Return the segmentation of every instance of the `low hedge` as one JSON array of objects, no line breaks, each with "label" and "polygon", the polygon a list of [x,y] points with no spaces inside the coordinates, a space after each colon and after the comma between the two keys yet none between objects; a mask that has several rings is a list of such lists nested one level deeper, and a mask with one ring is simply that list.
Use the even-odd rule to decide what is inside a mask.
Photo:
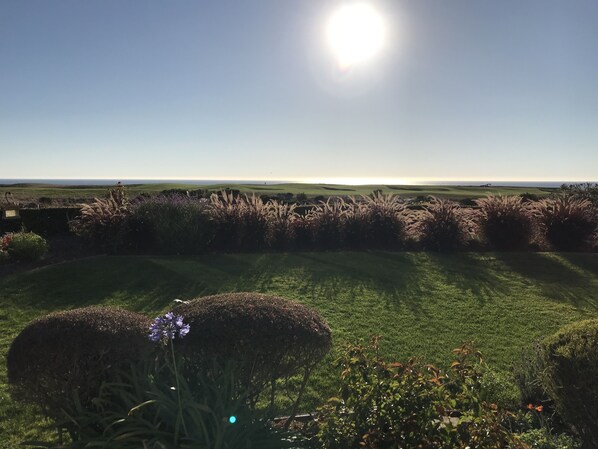
[{"label": "low hedge", "polygon": [[73,411],[77,406],[77,401],[84,406],[97,396],[101,383],[110,377],[110,373],[144,357],[151,348],[147,336],[150,320],[142,315],[117,308],[94,306],[49,314],[33,321],[13,340],[7,355],[8,380],[13,399],[39,405],[50,418],[57,419],[63,418],[62,411]]},{"label": "low hedge", "polygon": [[202,360],[220,359],[225,362],[232,362],[243,368],[244,375],[242,380],[255,396],[277,379],[289,377],[301,371],[308,374],[315,365],[327,354],[331,347],[331,330],[319,314],[304,305],[278,297],[255,293],[230,293],[195,299],[176,307],[173,312],[184,317],[185,322],[189,324],[191,329],[185,338],[177,342],[183,354],[196,360],[200,369]]}]

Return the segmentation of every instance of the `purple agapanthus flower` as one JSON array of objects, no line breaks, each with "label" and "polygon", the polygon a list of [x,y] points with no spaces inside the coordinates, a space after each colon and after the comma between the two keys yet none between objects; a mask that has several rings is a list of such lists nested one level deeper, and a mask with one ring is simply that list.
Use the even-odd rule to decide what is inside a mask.
[{"label": "purple agapanthus flower", "polygon": [[167,341],[176,338],[182,338],[187,335],[190,329],[190,325],[183,322],[183,316],[175,315],[173,312],[169,312],[161,317],[156,318],[150,327],[149,339],[153,342]]}]

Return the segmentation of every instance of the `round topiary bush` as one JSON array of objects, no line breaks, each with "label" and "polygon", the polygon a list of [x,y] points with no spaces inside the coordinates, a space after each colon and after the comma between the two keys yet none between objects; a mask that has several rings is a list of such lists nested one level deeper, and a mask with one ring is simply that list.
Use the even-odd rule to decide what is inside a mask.
[{"label": "round topiary bush", "polygon": [[201,365],[202,361],[217,359],[226,362],[233,362],[242,367],[245,385],[253,394],[257,394],[277,379],[288,377],[301,371],[308,373],[329,352],[331,345],[331,330],[317,313],[304,305],[278,297],[255,293],[230,293],[195,299],[176,307],[173,312],[184,317],[185,322],[191,325],[187,336],[178,342],[180,349],[186,356],[195,360]]},{"label": "round topiary bush", "polygon": [[566,326],[553,335],[542,340],[542,351],[544,359],[544,385],[562,418],[578,432],[584,441],[584,447],[591,448],[598,448],[598,319],[592,319]]},{"label": "round topiary bush", "polygon": [[74,392],[83,407],[97,395],[101,382],[110,378],[110,373],[142,358],[152,349],[147,336],[150,320],[143,315],[116,308],[94,306],[53,313],[34,320],[12,342],[7,357],[8,380],[15,400],[33,403],[41,406],[47,415],[54,419],[63,418],[62,411],[72,411],[76,405]]}]

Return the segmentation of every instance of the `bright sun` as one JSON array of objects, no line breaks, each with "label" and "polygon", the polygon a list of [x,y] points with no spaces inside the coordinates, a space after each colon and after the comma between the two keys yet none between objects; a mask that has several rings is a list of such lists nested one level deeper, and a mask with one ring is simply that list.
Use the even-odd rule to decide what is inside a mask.
[{"label": "bright sun", "polygon": [[381,15],[371,6],[366,3],[352,3],[340,7],[332,16],[328,24],[327,33],[328,42],[338,61],[340,70],[345,70],[370,58],[380,51],[383,46],[385,38],[385,25]]}]

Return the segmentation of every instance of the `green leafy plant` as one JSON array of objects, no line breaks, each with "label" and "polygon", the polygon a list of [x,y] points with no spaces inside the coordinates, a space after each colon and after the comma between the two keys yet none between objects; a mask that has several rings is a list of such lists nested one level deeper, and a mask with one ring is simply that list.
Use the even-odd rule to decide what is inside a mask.
[{"label": "green leafy plant", "polygon": [[413,359],[405,363],[389,363],[380,358],[378,346],[379,338],[374,338],[370,346],[350,346],[338,361],[341,372],[339,397],[333,398],[320,410],[318,438],[322,446],[328,449],[387,448],[405,447],[432,448],[463,448],[467,447],[490,448],[524,448],[502,423],[509,415],[494,404],[486,403],[479,398],[481,373],[477,369],[481,355],[470,345],[465,345],[455,351],[455,359],[450,370],[446,372]]},{"label": "green leafy plant", "polygon": [[543,385],[553,401],[561,417],[581,436],[585,448],[593,448],[598,447],[598,319],[593,319],[579,322],[565,327],[542,341],[542,354],[544,361]]},{"label": "green leafy plant", "polygon": [[477,223],[483,238],[493,247],[500,250],[508,250],[525,249],[528,247],[533,236],[534,228],[534,222],[530,207],[521,197],[513,196],[496,196],[491,195],[475,201],[478,209]]},{"label": "green leafy plant", "polygon": [[0,251],[5,252],[12,260],[19,261],[29,262],[38,260],[44,256],[48,251],[49,247],[48,244],[44,238],[32,232],[17,232],[5,234],[0,240]]},{"label": "green leafy plant", "polygon": [[529,430],[520,434],[521,441],[527,444],[530,449],[581,449],[581,443],[572,436],[564,434],[554,434],[544,428],[538,428]]}]

